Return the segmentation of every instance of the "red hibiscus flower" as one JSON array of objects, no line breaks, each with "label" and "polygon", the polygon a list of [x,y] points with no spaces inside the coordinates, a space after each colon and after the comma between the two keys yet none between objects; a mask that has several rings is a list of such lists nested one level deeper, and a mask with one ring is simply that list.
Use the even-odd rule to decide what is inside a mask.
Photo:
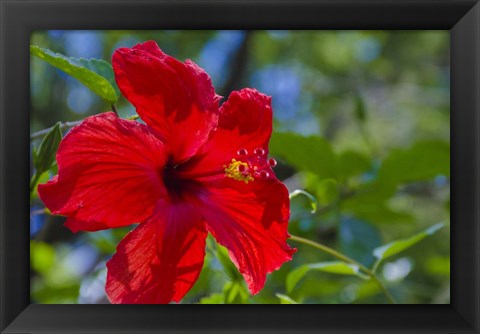
[{"label": "red hibiscus flower", "polygon": [[67,216],[66,226],[73,231],[93,231],[141,223],[119,243],[116,254],[107,262],[106,294],[112,303],[158,303],[179,302],[196,281],[203,266],[207,233],[211,233],[217,241],[228,249],[230,257],[246,281],[251,293],[256,294],[264,287],[267,273],[279,268],[296,251],[287,245],[289,210],[288,190],[276,177],[272,169],[276,161],[268,158],[268,143],[272,129],[272,114],[270,98],[253,89],[245,89],[231,93],[229,100],[218,107],[220,96],[216,95],[209,76],[192,61],[181,62],[163,53],[155,42],[150,41],[131,48],[120,48],[113,54],[113,65],[117,82],[124,96],[131,102],[146,125],[134,121],[121,119],[111,112],[89,117],[65,136],[57,152],[58,175],[38,188],[40,197],[52,213]]}]

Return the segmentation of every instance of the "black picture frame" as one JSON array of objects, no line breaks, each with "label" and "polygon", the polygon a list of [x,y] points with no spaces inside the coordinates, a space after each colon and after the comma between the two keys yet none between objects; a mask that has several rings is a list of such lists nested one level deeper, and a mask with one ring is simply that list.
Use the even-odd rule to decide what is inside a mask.
[{"label": "black picture frame", "polygon": [[[474,0],[432,0],[428,1],[394,0],[351,0],[193,1],[25,0],[0,0],[1,47],[0,178],[0,257],[1,265],[0,288],[0,333],[176,333],[180,332],[217,333],[231,332],[290,333],[318,332],[326,333],[480,333],[479,290],[479,190],[480,42],[480,4]],[[234,305],[38,305],[30,304],[29,281],[29,80],[29,41],[32,30],[51,29],[221,29],[448,29],[451,37],[451,305],[445,305]]]}]

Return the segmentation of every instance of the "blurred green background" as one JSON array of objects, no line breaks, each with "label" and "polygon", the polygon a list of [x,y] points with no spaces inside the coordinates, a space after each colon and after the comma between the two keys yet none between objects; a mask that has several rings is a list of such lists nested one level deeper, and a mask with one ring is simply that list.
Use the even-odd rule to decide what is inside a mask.
[{"label": "blurred green background", "polygon": [[[226,97],[231,91],[245,87],[253,87],[272,97],[274,116],[274,134],[270,145],[271,153],[279,162],[275,172],[290,190],[305,189],[318,199],[318,211],[311,215],[309,201],[301,195],[292,199],[289,231],[293,234],[323,243],[370,267],[374,261],[371,250],[393,240],[406,238],[439,222],[447,224],[438,233],[382,263],[376,273],[399,303],[450,303],[450,242],[449,213],[450,194],[449,97],[449,31],[40,31],[32,34],[31,43],[69,56],[110,60],[115,49],[154,39],[164,51],[180,60],[191,59],[209,72],[217,92]],[[74,234],[62,225],[64,218],[47,215],[39,198],[34,196],[31,207],[31,298],[33,303],[108,303],[104,291],[106,273],[105,264],[129,228]],[[305,245],[289,241],[298,250],[293,259],[268,277],[265,288],[256,296],[249,296],[243,281],[223,252],[209,238],[205,265],[199,280],[181,303],[343,303],[385,303],[385,298],[375,283],[353,276],[339,275],[318,271],[308,272],[290,292],[286,286],[287,274],[304,264],[332,260],[329,256]],[[31,133],[54,125],[58,121],[76,121],[112,108],[73,78],[38,58],[31,57]],[[122,96],[117,104],[120,116],[125,117],[135,114],[134,108]]]}]

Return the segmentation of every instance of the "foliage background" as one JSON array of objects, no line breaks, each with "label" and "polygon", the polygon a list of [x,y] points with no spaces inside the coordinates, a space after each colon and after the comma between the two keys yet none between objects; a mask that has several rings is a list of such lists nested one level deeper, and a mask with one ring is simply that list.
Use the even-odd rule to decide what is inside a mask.
[{"label": "foliage background", "polygon": [[[70,56],[110,60],[115,49],[154,39],[164,51],[180,60],[192,59],[210,74],[217,92],[225,97],[234,89],[253,87],[273,97],[274,125],[271,153],[280,162],[275,171],[291,190],[303,188],[318,198],[319,211],[311,215],[309,201],[299,196],[292,200],[289,232],[326,244],[369,266],[373,264],[372,249],[390,241],[407,237],[438,222],[447,224],[439,233],[383,263],[378,270],[379,276],[399,303],[450,303],[449,160],[449,36],[447,31],[41,31],[33,33],[31,43]],[[105,263],[129,228],[87,233],[73,234],[62,225],[63,218],[51,216],[44,212],[42,202],[35,196],[31,208],[31,298],[34,303],[107,303],[104,291]],[[354,277],[312,271],[307,274],[291,292],[286,290],[286,276],[301,264],[331,260],[329,256],[307,246],[290,241],[291,245],[298,248],[293,260],[268,277],[266,287],[256,297],[249,296],[240,275],[209,239],[205,266],[198,281],[182,303],[289,303],[276,294],[287,295],[298,303],[385,303],[385,298],[374,283]],[[73,78],[37,58],[31,57],[31,133],[49,127],[59,121],[75,121],[97,113],[112,110],[110,106]],[[136,111],[122,96],[117,104],[120,116],[128,117]]]}]

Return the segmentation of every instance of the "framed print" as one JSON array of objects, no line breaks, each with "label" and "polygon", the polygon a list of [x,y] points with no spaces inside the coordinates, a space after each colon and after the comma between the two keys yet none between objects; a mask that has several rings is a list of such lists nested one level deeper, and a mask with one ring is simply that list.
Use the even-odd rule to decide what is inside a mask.
[{"label": "framed print", "polygon": [[175,1],[1,1],[1,79],[1,250],[0,329],[2,333],[71,332],[362,332],[479,333],[479,304],[478,148],[480,57],[480,6],[477,1],[307,1]]}]

